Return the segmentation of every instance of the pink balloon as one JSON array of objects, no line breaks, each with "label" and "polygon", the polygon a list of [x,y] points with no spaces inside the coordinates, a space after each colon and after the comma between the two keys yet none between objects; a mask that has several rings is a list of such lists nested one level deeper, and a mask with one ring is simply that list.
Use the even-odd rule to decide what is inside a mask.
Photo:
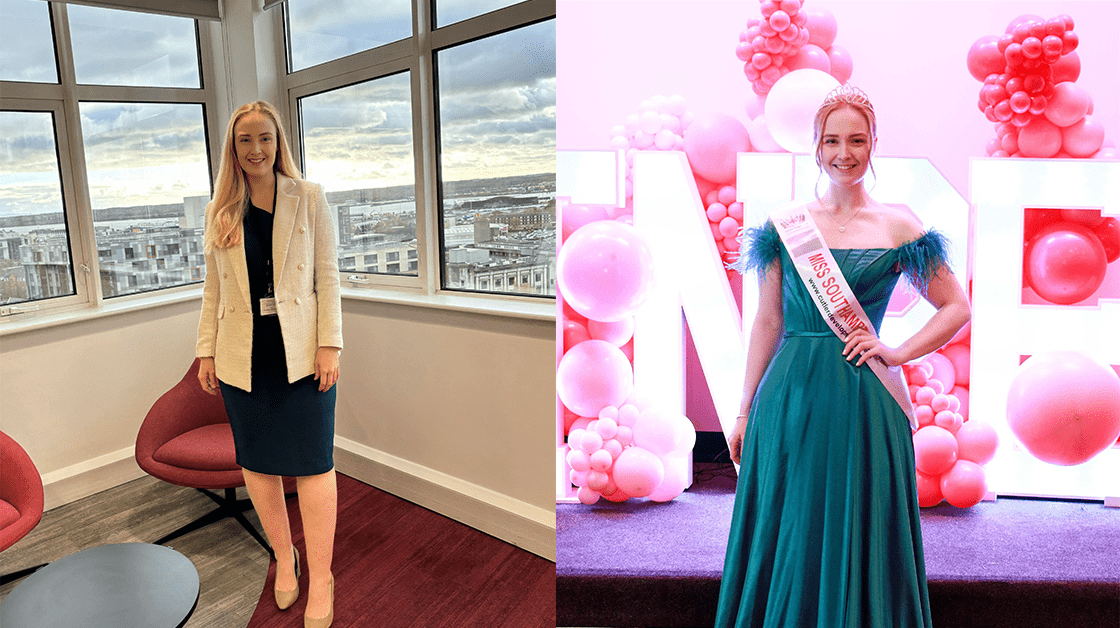
[{"label": "pink balloon", "polygon": [[1062,130],[1044,118],[1032,118],[1020,131],[1018,139],[1018,145],[1024,157],[1041,158],[1049,158],[1055,156],[1062,147]]},{"label": "pink balloon", "polygon": [[[589,463],[592,470],[602,473],[609,472],[613,462],[610,452],[604,449],[598,449],[589,456]],[[599,491],[602,487],[596,487],[589,482],[589,485]]]},{"label": "pink balloon", "polygon": [[930,403],[930,406],[936,414],[949,409],[950,405],[949,397],[946,394],[942,393],[940,394],[936,394]]},{"label": "pink balloon", "polygon": [[572,470],[569,475],[569,479],[570,483],[578,487],[586,487],[586,478],[588,471],[580,472]]},{"label": "pink balloon", "polygon": [[588,321],[588,330],[591,337],[596,339],[603,340],[619,347],[623,346],[633,337],[634,329],[634,318],[631,316],[618,321],[610,322],[604,322],[592,320]]},{"label": "pink balloon", "polygon": [[731,205],[736,202],[736,188],[733,186],[724,186],[718,189],[718,201],[722,204],[729,207]]},{"label": "pink balloon", "polygon": [[842,84],[847,83],[852,74],[854,66],[853,60],[849,52],[844,48],[835,44],[826,50],[830,63],[830,74]]},{"label": "pink balloon", "polygon": [[601,417],[597,422],[595,430],[600,436],[604,443],[615,438],[618,429],[618,425],[616,421],[608,417]]},{"label": "pink balloon", "polygon": [[620,490],[617,490],[612,493],[608,494],[603,494],[602,497],[607,500],[613,502],[620,503],[630,499],[631,496]]},{"label": "pink balloon", "polygon": [[945,356],[939,353],[932,353],[926,357],[923,361],[933,367],[933,372],[931,379],[940,381],[944,390],[950,390],[955,386],[956,380],[956,376],[955,369],[952,362]]},{"label": "pink balloon", "polygon": [[581,227],[591,222],[602,220],[606,220],[609,218],[606,207],[599,205],[584,205],[568,204],[562,207],[562,235],[564,240]]},{"label": "pink balloon", "polygon": [[665,467],[665,477],[657,489],[648,496],[651,501],[658,502],[666,502],[678,497],[690,485],[692,478],[692,471],[685,455],[681,454],[672,454],[662,459]]},{"label": "pink balloon", "polygon": [[[947,358],[953,366],[955,377],[954,381],[956,385],[968,386],[970,377],[970,346],[963,344],[952,344],[941,349],[939,352]],[[951,390],[953,386],[947,387]]]},{"label": "pink balloon", "polygon": [[963,343],[967,343],[970,341],[971,327],[971,319],[954,335],[949,344]]},{"label": "pink balloon", "polygon": [[946,390],[944,386],[940,380],[935,378],[930,378],[927,382],[926,386],[932,389],[935,394],[940,394],[945,392]]},{"label": "pink balloon", "polygon": [[1053,92],[1044,111],[1045,118],[1058,127],[1068,127],[1081,120],[1088,112],[1091,101],[1089,93],[1071,81],[1054,84]]},{"label": "pink balloon", "polygon": [[932,387],[926,386],[922,386],[915,395],[915,402],[922,405],[930,405],[937,392]]},{"label": "pink balloon", "polygon": [[919,386],[925,386],[928,381],[928,376],[924,370],[917,368],[911,370],[911,372],[908,376],[908,381],[912,384]]},{"label": "pink balloon", "polygon": [[612,476],[619,490],[630,496],[639,497],[646,497],[654,492],[664,479],[665,471],[663,462],[658,456],[640,447],[630,447],[622,452],[614,464]]},{"label": "pink balloon", "polygon": [[[765,108],[765,117],[771,135],[780,146],[792,152],[808,152],[813,146],[813,136],[812,122],[817,110],[827,94],[839,85],[838,81],[825,71],[808,68],[793,70],[781,78],[774,86],[767,97]],[[803,47],[802,52],[811,48]]]},{"label": "pink balloon", "polygon": [[727,207],[723,204],[719,202],[714,202],[708,206],[706,213],[709,221],[716,224],[723,220],[727,215]]},{"label": "pink balloon", "polygon": [[806,18],[805,26],[808,30],[810,35],[809,43],[824,49],[833,45],[838,31],[837,20],[830,10],[824,7],[814,5],[810,10],[802,6],[801,13],[805,14]]},{"label": "pink balloon", "polygon": [[958,442],[958,459],[967,460],[982,465],[992,460],[998,447],[998,435],[994,428],[988,423],[979,421],[970,421],[963,424],[955,435]]},{"label": "pink balloon", "polygon": [[625,448],[633,443],[633,431],[631,427],[620,425],[618,428],[615,439],[618,442]]},{"label": "pink balloon", "polygon": [[953,434],[955,434],[963,424],[963,420],[962,416],[949,410],[944,410],[936,414],[934,418],[934,425],[942,428]]},{"label": "pink balloon", "polygon": [[1081,158],[1090,157],[1102,148],[1105,134],[1103,125],[1087,114],[1084,118],[1061,130],[1062,140],[1062,148],[1073,157]]},{"label": "pink balloon", "polygon": [[585,486],[586,487],[580,487],[577,492],[577,497],[582,504],[589,505],[594,505],[600,498],[600,494],[597,492]]},{"label": "pink balloon", "polygon": [[940,486],[940,478],[937,476],[932,476],[918,471],[916,472],[917,482],[917,490],[919,502],[919,506],[924,508],[938,505],[943,499]]},{"label": "pink balloon", "polygon": [[1027,260],[1026,279],[1029,286],[1044,299],[1053,303],[1064,305],[1076,303],[1089,297],[1103,284],[1107,270],[1107,258],[1101,241],[1092,231],[1083,225],[1067,222],[1058,222],[1042,228],[1029,244],[1023,254]]},{"label": "pink balloon", "polygon": [[1007,417],[1011,430],[1029,452],[1038,459],[1055,465],[1076,465],[1087,461],[1110,447],[1120,436],[1120,376],[1109,366],[1077,351],[1057,351],[1034,355],[1021,365],[1015,375],[1008,392]]},{"label": "pink balloon", "polygon": [[969,389],[961,386],[956,386],[951,391],[951,395],[959,400],[960,406],[955,412],[960,413],[967,423],[969,415]]},{"label": "pink balloon", "polygon": [[683,434],[679,424],[672,413],[656,408],[648,408],[642,412],[633,428],[634,434],[634,444],[658,456],[664,456],[676,450]]},{"label": "pink balloon", "polygon": [[582,416],[597,416],[602,407],[622,404],[633,391],[633,374],[631,365],[618,347],[604,341],[594,339],[580,343],[564,354],[557,369],[557,392],[565,407]]},{"label": "pink balloon", "polygon": [[604,440],[594,429],[587,429],[583,434],[579,441],[579,446],[581,450],[589,456],[602,447]]},{"label": "pink balloon", "polygon": [[800,49],[797,53],[786,60],[785,65],[790,71],[802,69],[814,69],[827,73],[831,73],[831,62],[829,56],[822,48],[810,43]]},{"label": "pink balloon", "polygon": [[590,468],[590,459],[588,455],[580,449],[570,449],[566,457],[567,464],[575,471],[580,472],[587,472]]},{"label": "pink balloon", "polygon": [[603,490],[607,485],[610,479],[610,476],[604,472],[592,469],[586,473],[586,488],[597,492]]},{"label": "pink balloon", "polygon": [[724,238],[735,238],[740,228],[739,223],[733,218],[727,216],[720,221],[719,226],[719,230]]},{"label": "pink balloon", "polygon": [[957,460],[958,452],[957,442],[953,434],[943,428],[933,425],[920,428],[913,436],[916,466],[918,470],[930,475],[939,475],[950,469]]},{"label": "pink balloon", "polygon": [[748,126],[751,143],[755,150],[759,152],[783,152],[782,147],[773,139],[767,126],[764,115],[758,115]]},{"label": "pink balloon", "polygon": [[633,227],[617,221],[596,221],[578,229],[561,248],[557,259],[559,285],[567,302],[575,311],[589,319],[607,322],[618,321],[630,316],[649,296],[653,275],[652,254],[642,235]]},{"label": "pink balloon", "polygon": [[1120,220],[1114,217],[1106,217],[1092,230],[1100,240],[1105,251],[1107,263],[1111,263],[1120,258]]},{"label": "pink balloon", "polygon": [[685,132],[684,149],[692,169],[704,178],[716,183],[726,183],[735,181],[738,153],[751,151],[750,137],[746,128],[739,120],[726,114],[717,113],[698,117]]},{"label": "pink balloon", "polygon": [[941,477],[941,490],[945,498],[950,504],[959,508],[968,508],[980,503],[987,492],[985,473],[979,465],[966,460],[958,460],[950,470]]},{"label": "pink balloon", "polygon": [[1071,82],[1076,81],[1079,77],[1081,66],[1079,55],[1075,52],[1071,52],[1060,57],[1058,61],[1051,66],[1052,75],[1051,80],[1054,85],[1064,82]]},{"label": "pink balloon", "polygon": [[998,43],[999,37],[988,35],[980,38],[973,43],[966,56],[967,67],[971,75],[978,81],[984,81],[989,74],[1001,74],[1007,65],[1004,56],[998,49]]},{"label": "pink balloon", "polygon": [[915,408],[915,416],[920,426],[924,426],[933,423],[935,415],[935,413],[929,405],[917,405]]},{"label": "pink balloon", "polygon": [[1011,20],[1006,28],[1005,33],[1013,33],[1020,24],[1036,22],[1039,23],[1045,23],[1044,18],[1034,14],[1023,14]]}]

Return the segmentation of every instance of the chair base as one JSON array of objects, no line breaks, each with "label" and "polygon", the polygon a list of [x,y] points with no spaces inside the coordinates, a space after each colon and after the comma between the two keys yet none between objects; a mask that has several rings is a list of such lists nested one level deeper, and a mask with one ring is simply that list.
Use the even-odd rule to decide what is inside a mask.
[{"label": "chair base", "polygon": [[224,488],[224,497],[215,494],[208,490],[199,488],[196,489],[218,504],[218,508],[155,541],[154,544],[161,545],[187,534],[228,517],[234,518],[269,554],[271,558],[275,560],[271,547],[243,513],[254,507],[249,499],[237,499],[235,488]]},{"label": "chair base", "polygon": [[0,585],[6,584],[30,575],[50,563],[45,563],[13,572],[8,574],[4,574],[0,575]]}]

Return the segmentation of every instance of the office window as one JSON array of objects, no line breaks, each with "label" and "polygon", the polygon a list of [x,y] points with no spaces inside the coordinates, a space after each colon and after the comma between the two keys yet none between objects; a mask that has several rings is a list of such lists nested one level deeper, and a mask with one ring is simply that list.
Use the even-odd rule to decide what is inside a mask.
[{"label": "office window", "polygon": [[69,238],[64,209],[53,113],[40,111],[2,111],[0,115],[0,305],[71,295],[75,293]]},{"label": "office window", "polygon": [[4,41],[4,49],[0,59],[0,80],[11,81],[58,83],[57,65],[54,52],[52,30],[48,4],[39,0],[0,0],[0,41]]},{"label": "office window", "polygon": [[433,7],[435,14],[435,27],[442,27],[449,24],[481,15],[516,3],[519,0],[433,0]]},{"label": "office window", "polygon": [[[99,266],[103,296],[110,297],[133,293],[132,287],[164,288],[194,282],[190,269],[204,260],[201,254],[192,262],[183,263],[177,253],[182,243],[193,241],[201,248],[203,233],[201,216],[195,216],[191,227],[187,227],[187,198],[210,197],[210,183],[202,105],[153,103],[96,103],[82,102],[80,106],[90,196],[98,248],[125,249],[123,260],[114,255]],[[171,257],[170,263],[160,263],[153,267],[126,262],[133,248],[146,251],[146,257]],[[144,275],[145,279],[137,284],[125,279],[132,274]],[[195,202],[192,210],[197,214],[204,210],[205,203]]]},{"label": "office window", "polygon": [[412,36],[412,9],[410,0],[348,0],[344,2],[329,0],[288,0],[286,13],[290,72],[294,72]]},{"label": "office window", "polygon": [[[555,269],[555,22],[550,20],[438,51],[435,57],[439,104],[440,188],[444,250],[443,288],[472,290],[473,276],[499,261],[518,270],[546,266]],[[539,289],[526,285],[525,294],[555,295],[550,285]],[[452,259],[448,251],[461,248],[468,250]],[[502,287],[498,279],[494,280],[495,291]]]},{"label": "office window", "polygon": [[133,86],[197,88],[201,86],[194,19],[83,6],[71,4],[67,7],[74,58],[76,81],[81,84]]},{"label": "office window", "polygon": [[[389,249],[397,250],[416,240],[416,209],[411,107],[410,73],[405,72],[298,99],[306,178],[324,186],[331,209],[336,212],[339,232],[340,271],[363,270],[344,263],[345,259]],[[386,266],[388,274],[401,274],[399,264]],[[388,252],[390,261],[400,253]],[[367,272],[378,272],[374,267]]]}]

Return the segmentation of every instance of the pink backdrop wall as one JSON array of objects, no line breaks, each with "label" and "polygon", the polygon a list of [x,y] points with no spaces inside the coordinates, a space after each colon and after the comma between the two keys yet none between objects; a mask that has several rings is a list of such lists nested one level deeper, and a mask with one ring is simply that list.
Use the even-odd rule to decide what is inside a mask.
[{"label": "pink backdrop wall", "polygon": [[[835,42],[848,50],[855,64],[851,82],[869,93],[879,115],[879,155],[927,157],[967,198],[969,157],[983,157],[985,144],[994,136],[993,126],[976,107],[980,84],[968,72],[965,58],[970,45],[982,35],[1001,35],[1010,19],[1029,13],[1048,18],[1065,12],[1074,18],[1082,67],[1077,83],[1094,98],[1094,116],[1106,128],[1106,140],[1120,141],[1120,45],[1116,44],[1120,21],[1120,1],[1059,2],[994,0],[974,2],[917,0],[807,0],[805,8],[826,7],[835,15],[839,31]],[[658,94],[684,96],[694,114],[726,113],[748,122],[744,104],[754,95],[733,50],[748,19],[761,16],[756,0],[637,1],[633,0],[557,0],[558,77],[557,150],[609,150],[609,129],[637,111],[640,102]],[[699,430],[719,431],[695,356],[688,365],[689,389],[688,412]]]},{"label": "pink backdrop wall", "polygon": [[[1047,18],[1066,13],[1074,17],[1082,68],[1077,84],[1094,97],[1094,117],[1106,128],[1106,140],[1120,141],[1120,46],[1116,43],[1120,22],[1120,1],[1057,2],[892,0],[888,1],[807,0],[806,8],[827,7],[839,23],[836,43],[849,50],[855,65],[850,82],[868,92],[879,114],[879,155],[928,156],[962,194],[968,195],[968,157],[983,157],[986,142],[994,136],[993,126],[976,107],[980,84],[968,72],[965,59],[970,45],[982,35],[1001,35],[1010,19],[1029,12]],[[746,122],[745,102],[752,93],[733,50],[749,17],[761,17],[755,0],[622,1],[618,0],[557,0],[558,79],[557,150],[609,149],[609,129],[637,111],[640,102],[657,94],[685,96],[693,113],[728,113]]]}]

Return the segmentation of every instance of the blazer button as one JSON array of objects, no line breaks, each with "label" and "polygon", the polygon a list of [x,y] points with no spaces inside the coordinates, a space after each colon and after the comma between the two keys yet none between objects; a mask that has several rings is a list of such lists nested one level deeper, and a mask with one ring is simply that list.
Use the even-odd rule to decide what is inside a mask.
[{"label": "blazer button", "polygon": [[298,266],[298,269],[302,270],[305,268],[305,264],[304,263],[300,263]]},{"label": "blazer button", "polygon": [[223,273],[222,276],[224,278],[228,278],[228,273]]},{"label": "blazer button", "polygon": [[301,303],[301,299],[296,297],[295,302],[296,305],[300,305]]},{"label": "blazer button", "polygon": [[302,225],[299,230],[301,234],[306,232],[306,227],[302,227]]}]

